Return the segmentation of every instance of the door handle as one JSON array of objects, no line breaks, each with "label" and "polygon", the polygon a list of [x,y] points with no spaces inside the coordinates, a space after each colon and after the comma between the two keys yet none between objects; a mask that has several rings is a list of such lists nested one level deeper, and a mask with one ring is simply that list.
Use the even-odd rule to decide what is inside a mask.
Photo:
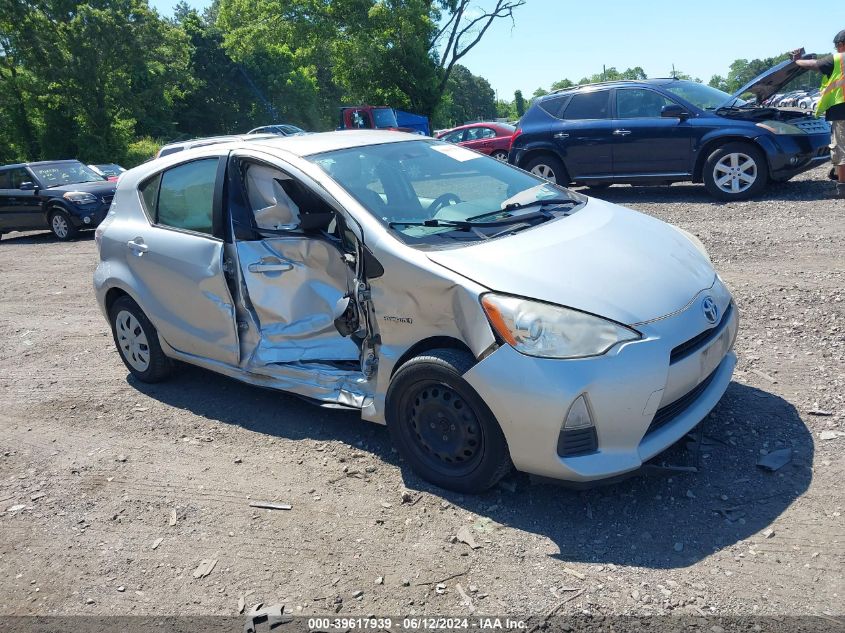
[{"label": "door handle", "polygon": [[249,264],[248,268],[249,272],[258,273],[284,272],[293,269],[293,264],[281,262],[276,263],[268,262],[260,262]]},{"label": "door handle", "polygon": [[630,134],[631,132],[630,130],[622,129],[617,129],[615,130],[614,130],[613,134],[619,136],[625,136]]},{"label": "door handle", "polygon": [[149,250],[149,247],[145,244],[143,239],[139,236],[127,242],[127,247],[131,249],[137,256],[141,256],[141,255]]},{"label": "door handle", "polygon": [[569,137],[569,133],[560,132],[555,134],[552,136],[556,139],[565,139]]}]

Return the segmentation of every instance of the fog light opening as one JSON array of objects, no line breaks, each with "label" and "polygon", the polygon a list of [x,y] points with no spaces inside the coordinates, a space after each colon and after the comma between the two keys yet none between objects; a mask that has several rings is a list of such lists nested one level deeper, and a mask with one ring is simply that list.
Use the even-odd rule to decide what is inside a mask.
[{"label": "fog light opening", "polygon": [[564,430],[571,430],[588,428],[594,426],[594,423],[591,415],[589,406],[584,393],[573,402],[565,419]]},{"label": "fog light opening", "polygon": [[90,224],[91,220],[92,219],[88,216],[87,216],[83,218],[83,222],[86,224]]}]

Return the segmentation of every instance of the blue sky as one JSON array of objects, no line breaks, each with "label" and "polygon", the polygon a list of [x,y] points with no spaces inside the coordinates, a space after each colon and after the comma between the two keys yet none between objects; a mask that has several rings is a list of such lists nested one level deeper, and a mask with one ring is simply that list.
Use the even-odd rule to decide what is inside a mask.
[{"label": "blue sky", "polygon": [[[547,88],[553,82],[564,77],[573,80],[601,71],[602,63],[620,69],[641,66],[650,77],[670,76],[672,66],[706,82],[714,74],[726,75],[731,62],[738,58],[764,58],[801,46],[812,52],[831,52],[833,36],[845,26],[845,11],[841,0],[815,0],[803,4],[794,0],[712,0],[708,3],[672,0],[608,0],[588,2],[569,0],[527,0],[527,4],[516,11],[514,25],[509,21],[499,21],[490,28],[482,41],[461,62],[475,74],[485,77],[497,91],[499,98],[511,100],[516,89],[521,89],[527,97],[539,86]],[[151,4],[165,15],[170,15],[177,0],[151,0]],[[193,7],[202,8],[210,3],[205,0],[188,0]],[[492,0],[477,0],[480,5],[489,6]]]}]

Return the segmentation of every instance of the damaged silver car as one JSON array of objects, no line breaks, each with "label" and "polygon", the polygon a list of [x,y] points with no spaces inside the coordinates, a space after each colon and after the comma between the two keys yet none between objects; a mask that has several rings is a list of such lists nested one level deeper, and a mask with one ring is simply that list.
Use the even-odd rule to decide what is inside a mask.
[{"label": "damaged silver car", "polygon": [[326,406],[358,409],[364,419],[387,425],[398,451],[421,477],[445,488],[474,493],[490,487],[511,469],[574,482],[588,482],[629,474],[688,434],[718,402],[731,380],[738,315],[731,296],[696,237],[649,216],[581,195],[468,149],[397,132],[347,131],[209,146],[156,160],[124,173],[108,216],[95,234],[101,258],[94,279],[97,299],[110,324],[122,360],[135,378],[150,383],[168,378],[177,359],[250,383],[294,393]]}]

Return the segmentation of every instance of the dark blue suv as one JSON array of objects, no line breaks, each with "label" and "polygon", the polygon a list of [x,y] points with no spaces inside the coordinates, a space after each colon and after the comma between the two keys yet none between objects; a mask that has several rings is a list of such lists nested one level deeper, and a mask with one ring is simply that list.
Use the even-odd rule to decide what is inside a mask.
[{"label": "dark blue suv", "polygon": [[509,162],[540,176],[564,185],[571,183],[599,187],[615,183],[660,184],[683,181],[703,182],[708,192],[722,201],[749,198],[763,189],[768,181],[784,181],[829,159],[830,128],[828,124],[808,113],[756,106],[805,71],[787,60],[755,79],[733,96],[701,83],[674,79],[606,82],[561,90],[536,99],[521,120],[509,154]]}]

